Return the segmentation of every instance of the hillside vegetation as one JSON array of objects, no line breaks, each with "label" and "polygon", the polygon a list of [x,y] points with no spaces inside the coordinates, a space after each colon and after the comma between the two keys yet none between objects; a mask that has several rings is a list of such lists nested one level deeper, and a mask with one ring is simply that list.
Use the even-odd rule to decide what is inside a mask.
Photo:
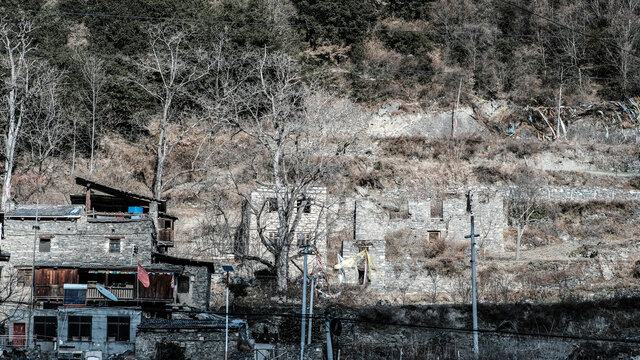
[{"label": "hillside vegetation", "polygon": [[[9,0],[0,6],[0,62],[4,176],[1,206],[6,210],[9,202],[65,203],[74,189],[72,176],[81,175],[120,188],[169,199],[172,210],[181,217],[177,253],[207,258],[231,255],[241,220],[240,210],[253,188],[266,183],[294,190],[291,197],[315,184],[327,185],[330,195],[384,197],[385,192],[400,188],[405,202],[412,196],[424,197],[428,189],[443,189],[465,185],[514,185],[524,172],[550,186],[601,187],[629,190],[640,188],[637,137],[640,77],[640,0],[545,1],[389,0],[239,0],[137,1],[32,0],[24,2]],[[606,242],[600,253],[617,257],[634,238],[637,205],[613,200],[588,204],[536,204],[536,223],[523,234],[523,259],[589,258],[592,248]],[[433,118],[473,123],[472,131],[457,136],[431,126]],[[618,270],[621,288],[636,280],[630,276],[633,260],[628,255]],[[505,230],[505,241],[515,242],[515,227]],[[503,260],[507,255],[488,254],[486,259]],[[594,225],[599,213],[608,217]]]}]

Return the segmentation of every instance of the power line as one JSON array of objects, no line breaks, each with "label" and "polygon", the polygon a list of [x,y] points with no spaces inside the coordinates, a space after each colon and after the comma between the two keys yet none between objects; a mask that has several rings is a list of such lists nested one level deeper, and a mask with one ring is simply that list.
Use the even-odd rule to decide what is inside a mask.
[{"label": "power line", "polygon": [[[640,340],[613,338],[607,338],[586,336],[572,335],[554,334],[534,333],[511,331],[506,331],[486,329],[478,329],[477,331],[481,333],[492,335],[517,336],[545,338],[553,338],[567,340],[589,341],[619,343],[640,344]],[[387,326],[415,328],[451,332],[456,332],[473,333],[474,330],[470,328],[461,328],[415,324],[387,323],[381,323],[377,321],[357,319],[341,318],[335,318],[342,321],[356,323],[363,323]]]},{"label": "power line", "polygon": [[[489,335],[502,336],[514,336],[544,338],[551,338],[563,340],[589,341],[600,342],[617,343],[640,344],[640,340],[630,339],[574,335],[546,333],[535,333],[529,332],[509,331],[486,329],[477,329],[478,332]],[[353,323],[410,328],[457,333],[472,333],[474,330],[470,328],[465,328],[416,324],[412,324],[385,322],[355,318],[335,317],[331,318],[346,322]],[[270,312],[230,312],[228,315],[238,317],[281,317],[299,319],[324,319],[324,314],[305,315],[295,312],[288,313]],[[226,314],[222,312],[219,313],[213,312],[213,314],[222,316]],[[192,311],[184,311],[186,312],[195,313]]]}]

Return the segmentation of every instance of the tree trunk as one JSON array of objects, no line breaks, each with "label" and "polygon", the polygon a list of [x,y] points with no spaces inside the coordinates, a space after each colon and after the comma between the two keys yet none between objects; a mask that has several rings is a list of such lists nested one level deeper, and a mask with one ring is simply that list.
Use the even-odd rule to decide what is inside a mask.
[{"label": "tree trunk", "polygon": [[519,260],[520,254],[520,250],[521,240],[524,229],[524,227],[520,225],[518,225],[517,228],[517,232],[516,251],[516,260]]},{"label": "tree trunk", "polygon": [[283,246],[277,254],[275,254],[276,276],[277,287],[278,291],[282,292],[287,290],[288,286],[288,261],[289,246]]}]

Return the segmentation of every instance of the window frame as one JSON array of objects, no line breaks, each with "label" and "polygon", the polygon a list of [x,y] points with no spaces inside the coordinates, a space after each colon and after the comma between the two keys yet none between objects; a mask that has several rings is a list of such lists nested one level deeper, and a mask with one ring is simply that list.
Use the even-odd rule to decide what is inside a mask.
[{"label": "window frame", "polygon": [[131,331],[130,327],[131,323],[131,319],[130,316],[107,316],[107,342],[131,342]]},{"label": "window frame", "polygon": [[33,282],[32,275],[33,275],[32,270],[33,269],[17,269],[16,278],[16,282],[18,285],[25,286],[31,286]]},{"label": "window frame", "polygon": [[[296,207],[297,211],[300,211],[302,207],[302,212],[304,214],[310,214],[311,212],[311,208],[313,200],[314,199],[304,196],[296,200]],[[305,205],[303,208],[302,206],[302,202],[306,201]]]},{"label": "window frame", "polygon": [[[180,275],[176,278],[178,279],[177,293],[180,294],[186,294],[190,293],[190,277],[186,275]],[[184,286],[186,286],[186,292],[184,287]]]},{"label": "window frame", "polygon": [[[436,241],[441,239],[442,238],[442,234],[441,230],[427,230],[427,245],[431,244],[432,241]],[[432,239],[432,234],[437,234],[437,238]]]},{"label": "window frame", "polygon": [[[34,316],[34,323],[33,336],[36,341],[56,341],[57,337],[58,322],[56,316]],[[38,332],[42,329],[41,333]],[[40,336],[43,339],[39,339]]]},{"label": "window frame", "polygon": [[[122,238],[120,237],[108,237],[108,252],[111,254],[117,254],[121,253],[122,247]],[[117,251],[114,251],[114,246],[112,245],[116,245],[117,243]]]},{"label": "window frame", "polygon": [[[47,253],[51,252],[51,248],[52,238],[50,237],[40,237],[39,239],[38,248],[38,252],[41,253]],[[45,245],[44,249],[43,245]]]},{"label": "window frame", "polygon": [[[86,342],[92,340],[92,316],[68,316],[67,341],[77,341]],[[72,334],[72,330],[77,330],[77,335]],[[74,340],[73,337],[79,338],[79,340]]]},{"label": "window frame", "polygon": [[278,208],[277,203],[277,198],[275,197],[270,197],[266,200],[267,202],[266,207],[268,213],[277,212]]}]

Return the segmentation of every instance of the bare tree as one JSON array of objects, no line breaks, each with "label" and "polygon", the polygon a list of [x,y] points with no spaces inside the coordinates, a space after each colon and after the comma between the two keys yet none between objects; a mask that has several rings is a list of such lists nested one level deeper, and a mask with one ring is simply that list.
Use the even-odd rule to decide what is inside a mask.
[{"label": "bare tree", "polygon": [[45,169],[47,160],[56,154],[60,149],[62,143],[70,133],[71,129],[66,118],[63,113],[60,101],[61,95],[61,84],[63,74],[54,69],[50,69],[42,74],[42,82],[40,91],[33,96],[28,103],[29,110],[25,115],[23,119],[24,123],[24,140],[20,146],[30,155],[31,165],[37,167],[38,173],[42,174]]},{"label": "bare tree", "polygon": [[[347,104],[335,102],[333,98],[319,93],[314,86],[303,80],[301,68],[293,58],[281,53],[269,54],[265,53],[257,60],[252,78],[247,80],[233,98],[234,117],[230,121],[241,130],[256,140],[262,150],[261,154],[269,164],[266,179],[273,183],[274,203],[267,202],[260,204],[248,203],[257,221],[259,239],[273,259],[254,259],[275,268],[278,289],[282,291],[287,289],[289,254],[299,222],[303,212],[298,210],[310,204],[305,196],[309,189],[323,179],[334,162],[355,139],[356,129],[351,130],[345,126],[353,108]],[[267,232],[263,215],[271,208],[277,213],[277,231],[275,235]],[[350,118],[351,126],[358,127],[358,116]]]},{"label": "bare tree", "polygon": [[96,135],[97,128],[103,123],[104,117],[104,111],[106,107],[103,89],[107,82],[107,76],[103,60],[100,59],[93,55],[84,56],[80,55],[82,77],[85,87],[83,90],[83,101],[90,115],[90,150],[89,173],[91,175],[94,169],[94,159]]},{"label": "bare tree", "polygon": [[635,54],[640,42],[640,17],[637,15],[640,10],[640,0],[614,0],[609,2],[610,8],[608,12],[611,29],[614,40],[615,47],[608,48],[612,64],[618,71],[620,75],[623,94],[626,95],[628,91],[632,75],[636,69],[637,57]]},{"label": "bare tree", "polygon": [[[13,267],[2,268],[2,275],[0,283],[0,325],[6,324],[10,321],[24,315],[24,311],[28,308],[30,291],[29,287],[30,283],[30,277],[25,277],[23,273]],[[29,270],[29,275],[32,273]]]},{"label": "bare tree", "polygon": [[0,21],[0,44],[2,52],[0,56],[0,66],[2,66],[2,90],[3,95],[0,104],[5,115],[3,140],[4,144],[5,170],[1,204],[2,210],[6,210],[7,202],[10,197],[13,170],[16,152],[23,125],[29,115],[30,107],[33,98],[47,88],[49,82],[59,80],[58,71],[45,62],[31,57],[35,47],[32,42],[30,35],[33,30],[33,26],[31,22],[23,20],[16,24],[10,22],[6,17]]},{"label": "bare tree", "polygon": [[508,196],[509,208],[508,213],[511,225],[516,227],[517,231],[516,246],[516,260],[519,260],[520,254],[520,248],[522,236],[528,225],[535,220],[535,214],[540,204],[541,187],[543,186],[543,179],[531,170],[527,168],[522,171],[520,171],[514,182],[514,184],[510,189]]},{"label": "bare tree", "polygon": [[155,147],[156,161],[152,187],[153,197],[160,198],[165,188],[164,178],[167,159],[188,133],[198,126],[202,119],[190,119],[182,114],[178,114],[177,102],[188,97],[187,91],[189,86],[205,77],[209,73],[210,64],[203,50],[192,48],[188,42],[192,32],[190,28],[164,25],[153,26],[148,30],[149,40],[149,55],[144,59],[136,63],[140,71],[140,77],[134,81],[158,102],[161,108],[160,119],[156,130],[157,140]]}]

